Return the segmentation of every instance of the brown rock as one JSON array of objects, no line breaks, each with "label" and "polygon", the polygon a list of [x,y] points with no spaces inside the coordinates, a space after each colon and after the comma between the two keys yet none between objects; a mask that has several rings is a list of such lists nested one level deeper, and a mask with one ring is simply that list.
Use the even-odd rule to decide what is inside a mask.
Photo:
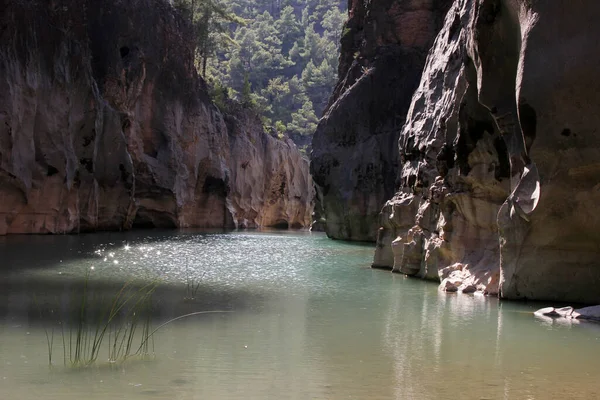
[{"label": "brown rock", "polygon": [[441,284],[439,289],[445,292],[453,293],[458,291],[458,287],[455,282],[453,282],[449,280],[444,280]]},{"label": "brown rock", "polygon": [[308,227],[312,210],[312,184],[307,163],[289,141],[276,140],[264,132],[257,121],[241,109],[229,116],[242,122],[228,124],[221,113],[208,99],[206,86],[192,67],[186,22],[165,2],[122,2],[114,1],[86,3],[64,0],[58,8],[51,2],[6,2],[0,18],[0,210],[0,233],[61,233],[139,227],[231,227],[238,225]]},{"label": "brown rock", "polygon": [[308,160],[304,159],[290,139],[280,140],[264,133],[261,120],[256,116],[247,112],[228,118],[228,122],[231,158],[232,163],[230,184],[231,190],[228,197],[228,207],[234,217],[234,222],[237,227],[255,228],[259,227],[308,228],[311,224],[314,192],[312,180],[310,176]]},{"label": "brown rock", "polygon": [[464,294],[471,294],[476,292],[477,290],[477,286],[473,284],[464,284],[460,286],[459,291]]}]

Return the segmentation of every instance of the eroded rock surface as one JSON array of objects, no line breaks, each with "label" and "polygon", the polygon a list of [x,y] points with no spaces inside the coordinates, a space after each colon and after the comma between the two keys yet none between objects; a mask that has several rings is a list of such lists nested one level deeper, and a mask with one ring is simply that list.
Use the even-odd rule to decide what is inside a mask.
[{"label": "eroded rock surface", "polygon": [[314,186],[309,171],[309,162],[304,158],[290,139],[280,140],[265,134],[260,120],[256,115],[241,111],[235,115],[226,118],[228,128],[231,153],[231,177],[229,182],[231,189],[228,198],[229,207],[232,211],[237,227],[255,228],[259,227],[308,228],[311,224],[314,201]]},{"label": "eroded rock surface", "polygon": [[322,188],[324,213],[327,234],[332,238],[365,241],[375,241],[380,206],[394,194],[398,164],[397,140],[407,112],[413,92],[417,87],[429,48],[442,24],[443,18],[450,4],[450,0],[383,0],[374,2],[353,0],[349,8],[349,19],[345,26],[340,59],[339,82],[313,138],[311,161],[311,171],[316,183]]},{"label": "eroded rock surface", "polygon": [[0,22],[0,233],[61,233],[137,227],[159,227],[310,226],[313,191],[307,163],[292,143],[275,139],[264,132],[259,121],[242,111],[225,118],[208,98],[205,85],[192,67],[187,26],[167,2],[143,0],[129,1],[78,2],[69,0],[20,2],[3,0]]},{"label": "eroded rock surface", "polygon": [[374,265],[429,279],[440,279],[445,290],[476,290],[506,298],[565,300],[590,303],[600,301],[600,216],[595,209],[600,200],[600,143],[597,136],[600,125],[600,84],[595,67],[600,63],[600,25],[600,3],[567,1],[535,2],[520,0],[455,0],[429,54],[420,85],[415,94],[399,140],[400,158],[400,190],[383,208]]}]

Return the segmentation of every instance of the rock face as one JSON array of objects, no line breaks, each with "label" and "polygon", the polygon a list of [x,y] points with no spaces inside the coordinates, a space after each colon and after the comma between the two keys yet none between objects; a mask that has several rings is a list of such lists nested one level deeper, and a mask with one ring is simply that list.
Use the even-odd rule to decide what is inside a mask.
[{"label": "rock face", "polygon": [[365,241],[375,241],[381,205],[394,194],[398,164],[397,141],[414,91],[417,87],[428,51],[440,27],[450,4],[450,0],[383,0],[374,2],[363,0],[352,0],[349,4],[349,18],[344,30],[339,71],[340,80],[313,138],[311,161],[311,171],[316,182],[322,189],[327,234],[332,238]]},{"label": "rock face", "polygon": [[290,139],[280,140],[266,134],[258,117],[247,112],[240,111],[225,119],[228,127],[231,157],[230,164],[231,176],[229,182],[231,189],[228,196],[228,207],[232,212],[237,227],[255,228],[259,227],[306,228],[310,226],[314,204],[314,185],[310,175],[308,161],[304,159],[294,143]]},{"label": "rock face", "polygon": [[153,227],[309,226],[311,217],[313,191],[307,163],[290,141],[280,141],[266,134],[258,120],[241,109],[225,118],[209,100],[204,82],[198,77],[191,63],[192,52],[184,38],[190,36],[186,22],[164,1],[137,0],[129,1],[78,2],[73,0],[16,2],[3,0],[0,20],[0,234],[23,233],[59,233]]},{"label": "rock face", "polygon": [[520,0],[455,0],[429,54],[420,85],[415,93],[399,140],[400,158],[400,190],[383,208],[374,265],[429,279],[441,279],[443,288],[499,294],[502,298],[561,300],[592,303],[600,301],[600,215],[594,208],[600,201],[600,112],[600,81],[595,68],[600,62],[600,3],[559,0],[548,2]]}]

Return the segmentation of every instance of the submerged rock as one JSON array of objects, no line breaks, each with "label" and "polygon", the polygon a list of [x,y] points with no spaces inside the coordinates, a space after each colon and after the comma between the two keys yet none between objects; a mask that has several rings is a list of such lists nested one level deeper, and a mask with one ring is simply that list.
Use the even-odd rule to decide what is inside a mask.
[{"label": "submerged rock", "polygon": [[557,309],[553,307],[545,307],[533,313],[536,315],[552,317],[575,318],[577,317],[577,314],[574,315],[574,309],[571,307],[565,307]]},{"label": "submerged rock", "polygon": [[600,305],[596,305],[598,306],[591,306],[579,309],[574,310],[573,314],[577,314],[576,318],[581,319],[600,321]]},{"label": "submerged rock", "polygon": [[381,215],[374,266],[387,267],[406,274],[428,279],[440,279],[438,272],[458,263],[469,266],[460,271],[462,282],[483,292],[513,299],[542,299],[593,303],[600,300],[600,233],[600,216],[593,211],[600,200],[600,143],[597,130],[600,125],[600,82],[597,78],[596,65],[600,63],[599,25],[600,3],[591,2],[576,8],[565,0],[545,2],[490,0],[455,0],[430,52],[399,138],[399,191],[384,205]]},{"label": "submerged rock", "polygon": [[579,309],[573,309],[573,307],[566,307],[560,308],[548,307],[540,309],[534,312],[534,315],[539,316],[555,318],[600,321],[600,305],[598,306],[591,306]]},{"label": "submerged rock", "polygon": [[278,140],[265,133],[259,120],[241,109],[225,117],[210,101],[204,81],[198,77],[192,62],[188,26],[166,1],[149,0],[88,2],[66,1],[4,2],[0,23],[0,216],[0,234],[23,233],[63,233],[102,230],[118,230],[136,227],[191,227],[280,226],[309,227],[312,210],[313,187],[307,162],[291,142]]},{"label": "submerged rock", "polygon": [[559,316],[554,307],[547,307],[538,310],[534,312],[535,315],[544,316],[548,316],[552,317],[555,316]]}]

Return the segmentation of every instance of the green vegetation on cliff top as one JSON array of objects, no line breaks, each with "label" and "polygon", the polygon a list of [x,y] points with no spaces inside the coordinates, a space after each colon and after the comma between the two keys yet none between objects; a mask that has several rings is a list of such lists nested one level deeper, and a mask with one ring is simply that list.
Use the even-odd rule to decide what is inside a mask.
[{"label": "green vegetation on cliff top", "polygon": [[319,118],[323,112],[336,81],[340,38],[346,16],[347,0],[175,0],[174,4],[193,21],[196,53],[196,66],[209,84],[216,104],[223,104],[229,97],[253,108],[262,116],[264,124],[272,127],[281,136],[286,133],[301,146],[309,144]]}]

